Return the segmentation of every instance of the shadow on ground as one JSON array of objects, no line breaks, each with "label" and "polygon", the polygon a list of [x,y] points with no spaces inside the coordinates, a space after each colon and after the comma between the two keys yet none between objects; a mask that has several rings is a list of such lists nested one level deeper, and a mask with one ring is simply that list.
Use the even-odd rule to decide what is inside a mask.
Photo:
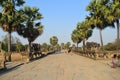
[{"label": "shadow on ground", "polygon": [[34,62],[35,61],[46,57],[50,55],[62,54],[61,53],[63,52],[59,51],[53,51],[55,52],[50,52],[46,54],[48,55],[44,55],[44,54],[39,57],[33,59],[29,62],[28,63]]},{"label": "shadow on ground", "polygon": [[0,75],[2,75],[15,70],[19,68],[20,66],[24,64],[25,63],[22,63],[18,64],[12,67],[3,69],[0,70]]},{"label": "shadow on ground", "polygon": [[[0,75],[3,75],[12,71],[17,70],[15,69],[21,68],[19,67],[25,63],[22,62],[15,65],[11,66],[8,67],[9,64],[6,64],[7,68],[3,69],[0,69]],[[31,61],[27,63],[29,63],[33,62],[37,60],[41,59],[50,55],[62,53],[59,51],[55,52],[50,52],[46,55],[41,55],[41,56],[31,60]]]}]

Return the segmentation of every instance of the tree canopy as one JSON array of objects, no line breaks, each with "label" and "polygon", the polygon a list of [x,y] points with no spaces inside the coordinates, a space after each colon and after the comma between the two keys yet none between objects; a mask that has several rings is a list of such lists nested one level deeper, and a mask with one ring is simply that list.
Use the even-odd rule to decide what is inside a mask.
[{"label": "tree canopy", "polygon": [[53,46],[57,45],[58,41],[58,38],[55,36],[54,36],[50,38],[50,44]]}]

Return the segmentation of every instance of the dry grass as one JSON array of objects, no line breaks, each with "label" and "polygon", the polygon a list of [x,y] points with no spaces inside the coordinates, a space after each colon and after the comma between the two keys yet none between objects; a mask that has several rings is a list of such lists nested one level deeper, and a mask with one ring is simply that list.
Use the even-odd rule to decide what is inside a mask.
[{"label": "dry grass", "polygon": [[21,53],[12,53],[11,58],[12,61],[26,61],[28,57],[27,55],[21,55]]},{"label": "dry grass", "polygon": [[22,60],[22,55],[19,53],[13,53],[11,56],[11,60],[13,61],[17,61]]},{"label": "dry grass", "polygon": [[0,61],[3,61],[4,60],[4,56],[0,53]]}]

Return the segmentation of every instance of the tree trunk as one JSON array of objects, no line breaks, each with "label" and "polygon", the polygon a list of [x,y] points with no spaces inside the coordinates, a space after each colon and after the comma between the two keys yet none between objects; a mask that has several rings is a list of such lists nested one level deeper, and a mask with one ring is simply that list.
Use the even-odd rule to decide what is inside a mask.
[{"label": "tree trunk", "polygon": [[9,56],[8,57],[8,61],[11,61],[11,32],[8,32],[8,50]]},{"label": "tree trunk", "polygon": [[[119,40],[119,20],[116,21],[117,29],[117,44]],[[117,45],[116,49],[118,50],[118,46],[120,45]]]},{"label": "tree trunk", "polygon": [[103,48],[103,44],[102,33],[102,29],[99,29],[100,35],[101,45]]},{"label": "tree trunk", "polygon": [[28,56],[30,60],[32,54],[31,51],[31,41],[29,41],[28,50]]},{"label": "tree trunk", "polygon": [[85,53],[85,38],[83,41],[83,50]]},{"label": "tree trunk", "polygon": [[119,20],[116,21],[117,27],[117,40],[119,40]]},{"label": "tree trunk", "polygon": [[77,53],[78,51],[78,42],[77,44]]}]

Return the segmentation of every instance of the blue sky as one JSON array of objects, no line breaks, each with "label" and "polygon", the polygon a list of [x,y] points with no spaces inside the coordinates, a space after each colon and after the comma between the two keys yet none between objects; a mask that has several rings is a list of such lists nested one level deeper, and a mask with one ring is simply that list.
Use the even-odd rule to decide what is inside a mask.
[{"label": "blue sky", "polygon": [[[40,9],[40,13],[42,14],[44,18],[41,20],[42,24],[43,26],[44,24],[44,31],[42,35],[37,38],[34,42],[41,43],[41,44],[45,42],[48,43],[49,43],[49,41],[50,37],[55,36],[57,36],[59,41],[59,43],[65,42],[63,43],[65,43],[69,41],[69,42],[73,42],[71,40],[71,35],[72,31],[76,28],[76,24],[79,22],[83,21],[88,13],[89,12],[85,11],[86,6],[89,4],[90,0],[84,0],[86,1],[80,0],[26,0],[26,2],[24,6],[28,5],[29,6],[34,7],[38,7]],[[104,44],[107,44],[109,42],[113,42],[115,40],[116,36],[116,29],[115,29],[108,28],[103,31],[104,36],[103,37]],[[99,30],[97,29],[95,29],[91,38],[88,39],[88,41],[94,41],[100,43],[99,34]],[[12,33],[13,36],[19,37],[23,44],[27,44],[28,43],[27,40],[19,36],[16,33]],[[1,30],[0,31],[0,40],[2,40],[2,38],[6,33]]]}]

